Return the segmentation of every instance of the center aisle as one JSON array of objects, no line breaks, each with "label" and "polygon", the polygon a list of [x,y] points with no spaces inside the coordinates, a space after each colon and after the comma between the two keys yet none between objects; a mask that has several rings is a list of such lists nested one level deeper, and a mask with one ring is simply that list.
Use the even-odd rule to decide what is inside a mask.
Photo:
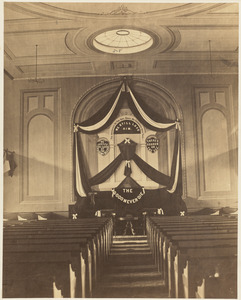
[{"label": "center aisle", "polygon": [[108,261],[105,266],[100,279],[93,292],[93,297],[96,298],[167,298],[168,294],[164,287],[164,283],[154,264],[154,260],[150,251],[146,236],[114,236],[110,255]]}]

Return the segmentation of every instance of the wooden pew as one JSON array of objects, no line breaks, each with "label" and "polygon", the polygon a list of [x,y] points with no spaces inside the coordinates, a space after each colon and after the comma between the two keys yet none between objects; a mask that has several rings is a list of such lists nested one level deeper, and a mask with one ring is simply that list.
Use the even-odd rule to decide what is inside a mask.
[{"label": "wooden pew", "polygon": [[[98,226],[102,227],[103,231],[101,234],[103,235],[102,240],[103,238],[103,253],[105,254],[104,259],[105,260],[107,259],[108,255],[110,252],[110,246],[112,241],[113,231],[113,223],[112,219],[108,218],[85,218],[87,219],[68,220],[70,219],[58,220],[34,221],[21,221],[21,228],[31,228],[37,228],[41,225],[43,227],[54,228],[57,232],[57,230],[60,231],[67,230],[69,226],[74,227],[92,228],[96,228]],[[7,226],[6,228],[8,229],[12,227],[17,228],[18,231],[18,227],[13,227],[20,224],[16,222],[16,221]]]},{"label": "wooden pew", "polygon": [[167,261],[169,245],[170,241],[177,241],[181,240],[186,241],[204,240],[223,239],[237,239],[237,230],[232,230],[232,232],[227,232],[227,230],[222,229],[208,230],[210,231],[200,229],[198,230],[193,230],[185,229],[187,230],[177,231],[170,231],[168,230],[164,232],[164,233],[160,235],[160,261],[159,259],[160,266],[160,270],[161,270],[166,284],[167,284],[168,274],[168,259]]},{"label": "wooden pew", "polygon": [[[184,268],[180,267],[183,271],[181,279],[181,289],[179,295],[184,295],[185,298],[227,298],[237,298],[237,247],[220,248],[219,250],[214,248],[205,252],[204,249],[198,252],[192,249],[188,249],[185,253],[177,253],[176,261],[180,260],[180,265],[184,263]],[[176,268],[178,268],[177,261],[176,263]]]},{"label": "wooden pew", "polygon": [[[195,290],[197,287],[197,281],[206,279],[210,276],[215,276],[214,271],[218,266],[221,273],[222,272],[221,276],[225,276],[230,272],[229,268],[231,267],[231,273],[235,274],[237,270],[237,240],[228,240],[223,240],[201,241],[197,242],[196,245],[192,242],[185,241],[179,242],[176,251],[170,246],[169,263],[170,269],[173,257],[174,257],[174,267],[175,293],[176,299],[184,296],[188,298],[193,298],[195,295]],[[199,268],[202,265],[206,267],[203,269]],[[170,281],[170,284],[173,288],[173,285]]]},{"label": "wooden pew", "polygon": [[[104,225],[100,223],[106,223],[103,228],[103,232],[100,234],[104,235],[100,238],[104,241],[100,244],[103,246],[102,252],[106,255],[104,255],[103,259],[106,260],[110,251],[110,246],[112,241],[113,227],[113,223],[111,219],[104,218],[104,221],[100,218],[94,218],[94,224],[89,223],[92,220],[93,223],[93,217],[92,219],[87,219],[87,225],[85,222],[86,219],[70,220],[64,220],[64,222],[61,220],[56,220],[59,222],[49,221],[43,221],[37,222],[35,221],[23,222],[21,227],[14,227],[16,223],[12,225],[15,229],[15,231],[20,231],[23,229],[31,230],[34,228],[39,228],[39,226],[44,227],[48,227],[48,231],[49,230],[53,227],[56,232],[56,233],[61,232],[68,230],[69,226],[71,226],[71,230],[73,231],[80,230],[77,228],[97,228],[97,227],[99,223],[99,227]],[[6,231],[10,230],[8,225],[5,231]],[[105,222],[108,221],[108,223]]]},{"label": "wooden pew", "polygon": [[[182,238],[178,238],[174,241],[169,242],[168,253],[167,252],[168,260],[168,281],[169,297],[174,296],[173,290],[175,290],[176,297],[179,298],[180,285],[182,287],[181,277],[183,265],[187,261],[185,261],[185,257],[182,257],[184,263],[179,265],[180,259],[177,253],[178,249],[180,254],[187,249],[195,249],[198,256],[203,250],[202,248],[210,249],[214,248],[224,247],[222,248],[233,246],[237,246],[237,238],[231,238],[225,239],[217,237],[215,238],[208,236],[205,240],[183,240]],[[174,279],[175,281],[175,287],[174,284]],[[214,250],[209,250],[212,251]],[[205,250],[207,252],[209,252]]]},{"label": "wooden pew", "polygon": [[[88,248],[88,259],[85,260],[88,266],[89,281],[90,289],[91,291],[92,281],[92,259],[94,268],[93,271],[95,282],[97,278],[97,270],[96,261],[99,263],[98,266],[100,269],[100,262],[103,261],[104,255],[102,256],[99,255],[98,259],[96,259],[96,252],[95,241],[99,242],[95,240],[96,236],[98,239],[98,230],[90,229],[81,229],[77,231],[73,231],[69,232],[70,231],[65,229],[56,231],[54,230],[44,230],[40,227],[37,229],[31,229],[23,230],[21,227],[21,231],[16,232],[10,231],[12,232],[6,231],[4,233],[4,237],[5,243],[9,243],[9,238],[13,239],[10,243],[28,243],[28,240],[35,243],[39,243],[39,239],[43,244],[43,238],[49,242],[53,239],[56,243],[56,239],[61,237],[67,239],[62,242],[68,242],[68,243],[72,242],[71,239],[79,237],[83,237],[88,238],[90,247],[92,246],[93,251],[92,256]],[[99,246],[97,246],[98,252],[99,254]],[[35,238],[37,234],[38,239]],[[64,234],[65,231],[65,236]]]},{"label": "wooden pew", "polygon": [[162,227],[162,223],[159,222],[164,220],[159,220],[157,219],[158,223],[157,221],[152,228],[151,236],[150,241],[153,251],[155,258],[156,263],[157,261],[157,256],[159,252],[160,247],[159,243],[160,239],[160,236],[163,232],[172,230],[181,231],[184,229],[188,229],[197,231],[201,229],[204,230],[213,230],[217,229],[219,230],[224,229],[233,230],[237,229],[237,223],[236,223],[229,225],[225,223],[225,225],[223,222],[219,224],[215,223],[214,224],[210,223],[209,225],[205,224],[206,227],[203,226],[205,225],[193,223],[189,224],[185,223],[180,226],[179,222],[177,225],[171,224],[167,225],[165,223]]},{"label": "wooden pew", "polygon": [[[209,226],[214,227],[226,226],[227,225],[237,227],[237,220],[233,219],[229,219],[226,217],[213,216],[213,220],[210,218],[202,220],[203,219],[197,218],[198,219],[187,217],[179,217],[175,216],[177,217],[154,217],[148,218],[147,226],[147,228],[149,224],[149,229],[150,229],[148,233],[149,234],[148,238],[152,247],[154,252],[154,257],[158,248],[157,246],[155,249],[155,245],[157,245],[156,241],[158,241],[158,232],[157,227],[163,229],[163,227],[168,228],[180,229],[180,230],[184,227],[196,226],[194,227],[197,228],[201,227],[205,224],[208,228]],[[147,230],[148,232],[148,227]]]},{"label": "wooden pew", "polygon": [[100,265],[102,257],[97,257],[95,239],[95,234],[81,233],[68,235],[64,234],[60,234],[56,235],[49,232],[48,234],[26,235],[25,234],[21,235],[4,235],[4,245],[8,245],[13,247],[16,245],[40,245],[47,244],[47,245],[52,243],[57,244],[78,244],[83,238],[87,241],[85,250],[82,254],[86,268],[87,277],[89,277],[85,280],[87,286],[88,294],[92,294],[92,288],[97,280],[97,271],[99,274],[101,265]]},{"label": "wooden pew", "polygon": [[[81,295],[84,299],[86,296],[85,284],[86,270],[86,265],[83,256],[87,242],[84,238],[82,242],[78,241],[78,243],[72,244],[61,244],[49,243],[38,245],[40,244],[29,244],[11,245],[3,245],[3,280],[7,285],[4,290],[4,297],[9,297],[9,288],[12,280],[12,284],[22,279],[21,278],[14,276],[15,270],[19,270],[28,268],[31,273],[26,275],[32,275],[32,271],[34,267],[42,269],[42,276],[47,276],[49,271],[51,273],[53,288],[53,297],[58,297],[62,298],[63,295],[65,297],[76,298],[76,286],[81,286]],[[67,282],[62,287],[61,293],[59,293],[57,288],[59,276],[64,278]],[[62,272],[66,266],[69,270],[69,275],[67,276],[66,272]],[[30,282],[27,282],[27,285],[31,285],[31,280],[34,280],[34,276],[28,278]],[[49,269],[49,265],[54,266],[53,270]],[[23,298],[21,294],[16,296]],[[17,274],[21,277],[21,273]],[[67,289],[69,284],[69,290]]]},{"label": "wooden pew", "polygon": [[[70,245],[75,245],[79,243],[80,239],[84,237],[87,238],[88,243],[86,244],[89,264],[92,260],[90,255],[89,242],[96,235],[103,225],[105,226],[105,230],[103,232],[103,241],[101,247],[99,247],[97,242],[97,248],[103,248],[103,254],[107,255],[109,250],[112,237],[113,224],[110,218],[106,223],[105,220],[94,219],[92,218],[85,226],[81,219],[81,221],[77,220],[72,221],[72,220],[57,222],[42,221],[38,222],[21,222],[21,224],[17,223],[14,224],[4,223],[4,245],[5,253],[9,254],[10,247],[17,244],[17,249],[22,251],[26,247],[29,251],[33,247],[38,247],[45,243],[48,247],[57,246]],[[89,276],[90,293],[91,295],[92,287],[91,273],[89,271],[90,278]],[[96,221],[95,225],[89,222],[91,222]],[[89,265],[89,270],[91,271],[91,265]],[[93,243],[93,247],[95,247],[95,243]],[[50,244],[54,242],[54,245]]]},{"label": "wooden pew", "polygon": [[224,221],[226,224],[229,223],[229,225],[235,225],[237,221],[232,219],[228,219],[227,217],[223,217],[213,216],[213,218],[205,218],[204,220],[200,218],[188,217],[172,216],[174,217],[152,217],[147,219],[147,236],[151,246],[153,249],[153,253],[156,260],[156,250],[158,249],[158,245],[155,249],[155,245],[157,245],[156,241],[158,241],[158,237],[156,236],[158,232],[155,227],[162,227],[162,225],[169,226],[176,228],[178,227],[181,228],[184,226],[192,226],[194,222],[196,227],[201,226],[205,223],[208,226],[214,226],[213,223],[217,225],[222,225]]},{"label": "wooden pew", "polygon": [[[189,223],[190,218],[182,217],[174,217],[174,222],[169,224],[164,220],[170,221],[171,217],[152,217],[147,220],[147,226],[148,240],[152,250],[155,261],[159,268],[159,271],[163,271],[160,266],[162,264],[162,260],[159,255],[163,256],[162,251],[163,244],[163,240],[161,240],[165,235],[165,231],[175,230],[176,231],[183,231],[183,229],[193,230],[197,231],[202,230],[232,230],[237,230],[237,221],[231,222],[224,222],[230,219],[219,217],[223,220],[221,223],[216,215],[213,223],[209,219],[209,223],[203,222],[199,220],[194,220],[194,222]],[[175,225],[175,219],[178,219],[178,223]],[[182,222],[180,225],[180,220]]]},{"label": "wooden pew", "polygon": [[[163,240],[170,241],[174,233],[174,239],[178,240],[178,235],[180,236],[180,240],[184,239],[186,242],[190,241],[189,246],[194,245],[199,239],[202,244],[206,240],[213,240],[214,234],[219,242],[224,238],[227,238],[229,242],[237,244],[237,218],[231,218],[216,216],[205,216],[205,218],[194,218],[194,219],[187,217],[155,217],[147,218],[147,231],[148,239],[155,257],[156,261],[159,265],[159,269],[164,276],[168,277],[168,282],[170,286],[168,287],[170,296],[173,285],[173,269],[170,264],[171,258],[169,261],[169,267],[170,271],[168,272],[167,267],[165,270],[165,259],[167,255],[168,242],[164,242]],[[210,238],[206,236],[210,234]],[[163,260],[163,255],[164,257],[164,263]]]},{"label": "wooden pew", "polygon": [[[19,240],[20,239],[25,239],[37,236],[40,239],[45,238],[45,239],[49,237],[53,239],[57,238],[64,235],[66,239],[77,237],[83,237],[87,238],[91,240],[90,246],[93,251],[93,257],[95,269],[97,263],[100,268],[102,263],[105,259],[106,254],[107,255],[105,248],[106,248],[106,241],[103,233],[98,227],[89,229],[87,228],[74,228],[68,229],[64,228],[52,229],[44,229],[40,227],[36,229],[29,228],[25,229],[21,228],[16,230],[13,229],[9,230],[4,230],[4,239],[8,239],[9,236]],[[98,273],[94,272],[95,276]]]}]

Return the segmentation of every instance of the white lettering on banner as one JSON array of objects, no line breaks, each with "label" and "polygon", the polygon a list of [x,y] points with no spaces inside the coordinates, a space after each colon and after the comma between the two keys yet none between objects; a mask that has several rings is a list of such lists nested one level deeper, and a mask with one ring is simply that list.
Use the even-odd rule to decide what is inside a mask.
[{"label": "white lettering on banner", "polygon": [[123,189],[123,192],[126,193],[133,193],[133,190],[131,189]]},{"label": "white lettering on banner", "polygon": [[140,129],[139,125],[132,120],[122,120],[115,126],[114,130],[114,134],[121,133],[140,133]]},{"label": "white lettering on banner", "polygon": [[[112,197],[114,197],[114,196],[118,199],[124,203],[129,204],[133,204],[138,202],[142,197],[145,193],[145,190],[143,186],[142,190],[136,198],[132,199],[126,199],[118,193],[117,193],[115,189],[112,189]],[[132,189],[123,189],[123,193],[124,192],[127,190],[131,190],[131,194],[132,193]],[[128,191],[127,193],[129,193]]]}]

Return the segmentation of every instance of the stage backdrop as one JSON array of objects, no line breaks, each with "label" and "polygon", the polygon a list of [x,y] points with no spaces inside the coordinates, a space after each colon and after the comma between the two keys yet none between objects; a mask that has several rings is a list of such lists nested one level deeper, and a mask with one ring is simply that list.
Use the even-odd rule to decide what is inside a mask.
[{"label": "stage backdrop", "polygon": [[[182,180],[180,126],[179,120],[169,120],[160,115],[156,112],[151,110],[134,90],[128,82],[124,79],[120,86],[109,100],[102,108],[86,121],[74,124],[74,160],[75,182],[75,189],[78,200],[78,207],[84,206],[84,203],[91,204],[91,208],[95,210],[107,208],[112,208],[122,215],[128,212],[137,213],[145,208],[151,207],[162,208],[168,214],[180,214],[185,205],[181,198],[182,192]],[[85,160],[86,155],[83,147],[81,134],[95,134],[100,132],[109,127],[115,120],[124,102],[127,98],[128,106],[133,114],[138,120],[142,124],[147,128],[155,132],[172,130],[175,127],[175,138],[170,176],[161,172],[150,165],[136,153],[136,143],[128,137],[128,133],[138,133],[139,128],[137,124],[129,122],[128,124],[119,124],[114,128],[115,134],[122,134],[126,132],[126,137],[118,145],[120,153],[111,163],[93,177],[89,177],[88,168],[88,161]],[[149,178],[153,181],[165,187],[164,188],[153,190],[146,190],[145,186],[141,186],[131,177],[132,171],[131,165],[134,163]],[[125,178],[119,186],[114,186],[108,191],[94,191],[93,187],[106,181],[119,169],[123,161],[125,166],[123,171]],[[100,153],[104,155],[109,151],[108,141],[104,139],[97,142],[97,148]],[[146,143],[149,150],[155,152],[158,142],[154,137],[150,137]]]}]

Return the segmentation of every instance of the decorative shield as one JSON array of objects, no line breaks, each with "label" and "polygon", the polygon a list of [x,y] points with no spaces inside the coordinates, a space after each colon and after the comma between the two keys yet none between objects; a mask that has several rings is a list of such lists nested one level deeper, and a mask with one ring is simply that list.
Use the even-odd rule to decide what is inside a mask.
[{"label": "decorative shield", "polygon": [[96,145],[97,147],[97,152],[103,156],[104,156],[108,153],[110,149],[110,145],[109,141],[105,138],[102,138],[98,140]]},{"label": "decorative shield", "polygon": [[146,139],[146,146],[149,151],[153,153],[157,151],[159,148],[159,140],[155,137],[157,136],[152,135],[150,137],[149,135]]}]

